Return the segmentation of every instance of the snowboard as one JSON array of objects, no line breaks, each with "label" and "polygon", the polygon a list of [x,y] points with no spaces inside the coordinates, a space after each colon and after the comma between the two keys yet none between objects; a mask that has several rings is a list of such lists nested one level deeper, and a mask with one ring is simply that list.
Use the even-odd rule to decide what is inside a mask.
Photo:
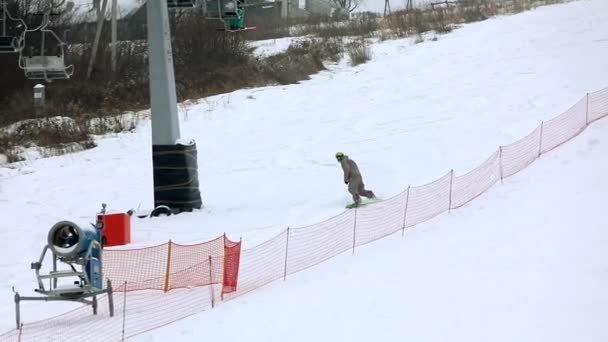
[{"label": "snowboard", "polygon": [[355,207],[360,207],[375,203],[380,201],[380,199],[378,199],[377,197],[373,199],[366,199],[368,198],[363,199],[357,204],[353,202],[346,205],[345,208],[350,209],[357,208]]}]

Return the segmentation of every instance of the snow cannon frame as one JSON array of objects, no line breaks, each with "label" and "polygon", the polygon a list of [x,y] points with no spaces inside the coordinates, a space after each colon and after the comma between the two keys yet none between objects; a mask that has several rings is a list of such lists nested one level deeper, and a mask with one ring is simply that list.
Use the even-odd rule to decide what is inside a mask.
[{"label": "snow cannon frame", "polygon": [[[108,294],[110,316],[113,316],[114,307],[113,302],[113,293],[111,281],[107,279],[107,285],[103,287],[102,257],[103,243],[102,239],[103,221],[99,219],[95,224],[91,223],[79,225],[71,221],[60,221],[53,225],[49,231],[46,244],[38,261],[31,263],[31,267],[35,272],[38,284],[38,288],[33,291],[45,295],[38,297],[24,297],[15,292],[16,315],[17,330],[21,327],[19,301],[71,301],[84,303],[92,306],[94,315],[97,315],[97,296],[106,293]],[[41,274],[42,266],[45,260],[46,254],[50,249],[52,256],[52,270],[45,274]],[[58,279],[74,278],[73,285],[58,285]],[[69,266],[69,269],[58,270],[58,261]],[[105,213],[105,204],[102,204],[102,214]],[[48,280],[48,289],[44,284]],[[92,301],[87,299],[92,297]]]}]

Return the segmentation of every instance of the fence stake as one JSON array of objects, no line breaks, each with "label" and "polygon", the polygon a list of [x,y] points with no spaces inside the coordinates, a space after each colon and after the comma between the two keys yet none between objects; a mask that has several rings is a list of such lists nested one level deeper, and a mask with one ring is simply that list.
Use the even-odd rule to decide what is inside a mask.
[{"label": "fence stake", "polygon": [[589,93],[587,93],[586,96],[586,127],[589,123]]},{"label": "fence stake", "polygon": [[454,171],[452,168],[451,173],[450,183],[449,198],[449,202],[448,213],[452,212],[451,211],[452,203],[453,183],[454,175]]},{"label": "fence stake", "polygon": [[122,332],[122,342],[126,341],[125,340],[125,336],[126,318],[126,307],[127,287],[127,282],[125,281],[124,285],[123,304],[123,313]]},{"label": "fence stake", "polygon": [[288,255],[289,239],[289,235],[290,229],[288,226],[286,236],[287,234],[286,241],[285,257],[284,270],[284,282],[286,279],[287,273]]},{"label": "fence stake", "polygon": [[541,121],[540,132],[539,144],[538,157],[540,158],[542,150],[542,146],[543,138],[542,140],[543,135],[544,125],[544,121]]},{"label": "fence stake", "polygon": [[503,169],[502,150],[502,146],[499,146],[499,158],[500,174],[501,184],[503,184]]},{"label": "fence stake", "polygon": [[408,186],[406,195],[406,199],[404,212],[404,216],[402,230],[402,238],[404,235],[406,224],[407,211],[409,202],[410,188],[410,186]]},{"label": "fence stake", "polygon": [[353,232],[353,240],[352,255],[354,255],[355,250],[356,238],[356,234],[357,218],[358,204],[355,208],[355,214]]},{"label": "fence stake", "polygon": [[169,240],[168,245],[168,251],[167,258],[166,271],[164,287],[164,292],[166,292],[169,290],[170,270],[171,261],[172,253],[172,240]]},{"label": "fence stake", "polygon": [[213,286],[214,281],[213,280],[213,269],[212,258],[213,257],[209,256],[209,271],[210,281],[211,299],[211,304],[213,309],[215,305],[214,291]]}]

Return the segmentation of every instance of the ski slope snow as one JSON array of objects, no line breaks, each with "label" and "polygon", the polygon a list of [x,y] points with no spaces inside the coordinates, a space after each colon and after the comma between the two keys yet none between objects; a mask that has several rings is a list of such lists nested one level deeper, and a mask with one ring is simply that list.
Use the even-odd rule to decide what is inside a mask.
[{"label": "ski slope snow", "polygon": [[[242,236],[245,247],[256,245],[288,227],[310,225],[341,212],[350,199],[342,180],[341,169],[332,156],[339,150],[349,154],[360,165],[366,184],[381,197],[388,198],[410,185],[425,184],[452,169],[461,174],[478,165],[500,145],[518,140],[543,121],[563,112],[587,93],[608,85],[608,2],[601,0],[584,0],[466,25],[433,41],[416,44],[408,39],[379,42],[372,46],[373,60],[353,68],[343,61],[299,84],[246,89],[183,104],[180,111],[183,137],[196,139],[199,151],[199,170],[204,209],[196,213],[156,219],[133,221],[131,247],[158,244],[170,239],[181,244],[205,241],[225,233],[233,240]],[[135,132],[97,138],[98,147],[78,153],[23,162],[11,168],[0,168],[0,212],[4,214],[0,238],[1,261],[0,298],[1,329],[13,329],[12,285],[23,294],[34,292],[35,278],[28,265],[39,256],[49,228],[59,220],[91,221],[103,201],[115,210],[152,207],[152,183],[150,121],[144,118]],[[508,267],[489,274],[489,268],[450,264],[453,269],[444,278],[424,272],[442,262],[440,246],[461,243],[463,249],[479,249],[479,258],[509,258],[509,249],[493,255],[499,237],[513,231],[517,225],[502,226],[499,222],[516,220],[520,212],[509,206],[528,200],[513,196],[512,203],[503,197],[479,206],[497,211],[483,221],[470,221],[495,231],[496,240],[475,228],[470,234],[434,237],[434,230],[458,230],[447,220],[409,235],[406,244],[418,252],[399,266],[402,281],[411,273],[446,283],[448,275],[465,277],[462,282],[488,274],[479,288],[455,287],[450,293],[458,297],[458,290],[485,291],[507,277],[497,277],[509,272]],[[68,305],[35,303],[24,307],[24,320],[48,317],[64,311]],[[550,212],[564,224],[554,228],[551,242],[562,246],[571,235],[564,211],[556,208]],[[513,253],[528,246],[517,245],[544,236],[524,228],[512,242]],[[448,304],[452,297],[441,293],[435,303],[444,302],[443,317],[460,327]],[[530,280],[544,280],[543,274],[513,269],[514,275],[534,277],[521,279],[522,294]],[[266,296],[252,295],[226,305],[225,310],[239,311],[237,301],[259,302],[272,292],[265,288]],[[294,289],[324,278],[313,271],[296,276],[304,278]],[[431,314],[420,300],[406,303],[412,312]],[[580,291],[598,296],[597,312],[604,310],[601,294],[581,286]],[[581,303],[550,297],[556,305],[575,306]],[[373,299],[364,290],[358,298],[373,306]],[[412,283],[410,288],[418,297],[424,288]],[[368,264],[392,250],[369,256]],[[573,291],[577,289],[574,283],[560,284]],[[600,221],[603,217],[596,213],[589,221]],[[499,321],[501,311],[489,310]],[[574,269],[579,259],[567,260]],[[588,190],[582,182],[579,197]],[[559,294],[565,288],[555,287],[552,293]],[[546,314],[559,315],[552,306]],[[569,178],[552,169],[555,177]],[[262,309],[251,304],[249,313]],[[579,207],[583,197],[569,205]],[[464,305],[465,300],[455,300],[454,305]],[[604,147],[598,135],[597,149]],[[426,252],[436,257],[427,261]],[[499,267],[511,264],[487,263]],[[397,301],[413,300],[396,296]],[[216,311],[204,315],[215,318]],[[566,273],[555,274],[557,281]],[[382,242],[390,250],[390,242]]]},{"label": "ski slope snow", "polygon": [[357,249],[354,256],[344,253],[324,263],[253,292],[168,326],[131,338],[135,342],[153,342],[174,339],[185,342],[207,340],[280,342],[341,341],[364,342],[379,340],[439,342],[504,341],[600,342],[608,340],[606,321],[608,314],[608,261],[606,250],[608,239],[604,199],[608,189],[608,118],[593,124],[582,134],[561,147],[544,155],[527,169],[497,185],[471,203],[442,217],[408,229],[403,237],[399,233]]}]

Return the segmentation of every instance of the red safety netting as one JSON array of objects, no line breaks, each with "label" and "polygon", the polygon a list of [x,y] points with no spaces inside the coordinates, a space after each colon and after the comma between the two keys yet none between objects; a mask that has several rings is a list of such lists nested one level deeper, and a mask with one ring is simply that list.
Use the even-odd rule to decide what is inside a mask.
[{"label": "red safety netting", "polygon": [[512,144],[500,147],[499,152],[501,175],[502,179],[508,177],[522,170],[533,162],[540,154],[541,126],[539,126],[524,138]]},{"label": "red safety netting", "polygon": [[275,237],[251,249],[246,249],[241,252],[241,259],[239,269],[238,287],[236,292],[224,295],[224,299],[231,299],[258,288],[285,276],[285,265],[287,246],[287,230]]},{"label": "red safety netting", "polygon": [[238,243],[230,241],[226,239],[225,243],[224,252],[224,265],[222,273],[223,273],[223,282],[222,295],[234,292],[237,290],[238,282],[238,277],[240,265],[241,247],[241,242],[239,241]]},{"label": "red safety netting", "polygon": [[[104,250],[103,258],[104,276],[115,284],[121,284],[127,282],[129,285],[128,290],[133,291],[149,289],[156,290],[169,290],[179,288],[188,288],[210,284],[209,267],[205,264],[209,258],[219,258],[217,262],[223,262],[224,246],[227,240],[223,236],[216,239],[203,243],[191,245],[182,245],[170,242],[157,246],[138,249],[120,250]],[[214,281],[221,283],[223,277],[219,277]]]},{"label": "red safety netting", "polygon": [[358,209],[356,215],[355,246],[360,246],[389,235],[404,228],[405,222],[405,205],[407,198],[407,191],[400,194],[389,199],[381,202],[376,205],[362,207]]},{"label": "red safety netting", "polygon": [[608,115],[608,88],[588,94],[588,123],[595,121],[607,115]]},{"label": "red safety netting", "polygon": [[562,144],[579,134],[587,125],[587,98],[586,96],[579,101],[564,113],[555,118],[545,122],[542,125],[542,142],[540,150],[540,153],[545,153]]},{"label": "red safety netting", "polygon": [[405,215],[405,227],[411,227],[428,220],[448,210],[450,203],[450,190],[453,176],[453,172],[449,172],[444,176],[433,182],[428,184],[409,188],[409,194],[407,197]]},{"label": "red safety netting", "polygon": [[485,162],[475,169],[463,175],[454,177],[451,194],[452,194],[451,205],[452,209],[460,207],[476,198],[496,183],[500,178],[499,150],[490,156]]},{"label": "red safety netting", "polygon": [[293,228],[288,230],[289,244],[289,248],[287,260],[287,274],[294,273],[315,265],[347,250],[353,248],[355,228],[355,214],[356,210],[348,210],[343,213],[328,220],[311,226],[299,228]]},{"label": "red safety netting", "polygon": [[111,280],[115,284],[122,284],[128,282],[130,290],[154,289],[159,290],[164,290],[167,265],[168,248],[169,243],[161,245],[147,248],[124,250],[104,250],[103,257],[103,267],[104,277]]},{"label": "red safety netting", "polygon": [[608,115],[608,88],[586,96],[563,114],[542,124],[521,140],[501,147],[478,167],[462,175],[456,175],[453,171],[426,185],[410,187],[405,191],[387,200],[360,208],[348,210],[326,221],[300,228],[289,228],[272,239],[253,248],[241,250],[241,243],[232,242],[223,237],[198,245],[179,245],[171,242],[159,246],[132,250],[104,250],[104,270],[106,278],[112,279],[115,287],[115,317],[109,318],[105,299],[100,300],[99,315],[92,316],[90,307],[83,307],[51,319],[25,324],[21,331],[16,330],[0,335],[0,341],[68,341],[86,339],[90,341],[118,341],[122,338],[136,335],[213,307],[218,300],[228,300],[318,264],[339,254],[409,227],[420,224],[450,209],[458,208],[482,194],[500,179],[508,177],[524,169],[543,153],[551,150],[580,133],[590,122]]},{"label": "red safety netting", "polygon": [[199,286],[209,285],[214,281],[221,284],[223,277],[216,277],[216,279],[211,279],[210,259],[217,259],[218,264],[223,261],[225,241],[225,237],[223,236],[211,241],[194,245],[181,245],[170,242],[171,250],[167,257],[170,261],[169,268],[162,272],[164,276],[168,271],[168,278],[165,279],[167,286],[164,290],[169,290],[179,288],[189,288]]}]

